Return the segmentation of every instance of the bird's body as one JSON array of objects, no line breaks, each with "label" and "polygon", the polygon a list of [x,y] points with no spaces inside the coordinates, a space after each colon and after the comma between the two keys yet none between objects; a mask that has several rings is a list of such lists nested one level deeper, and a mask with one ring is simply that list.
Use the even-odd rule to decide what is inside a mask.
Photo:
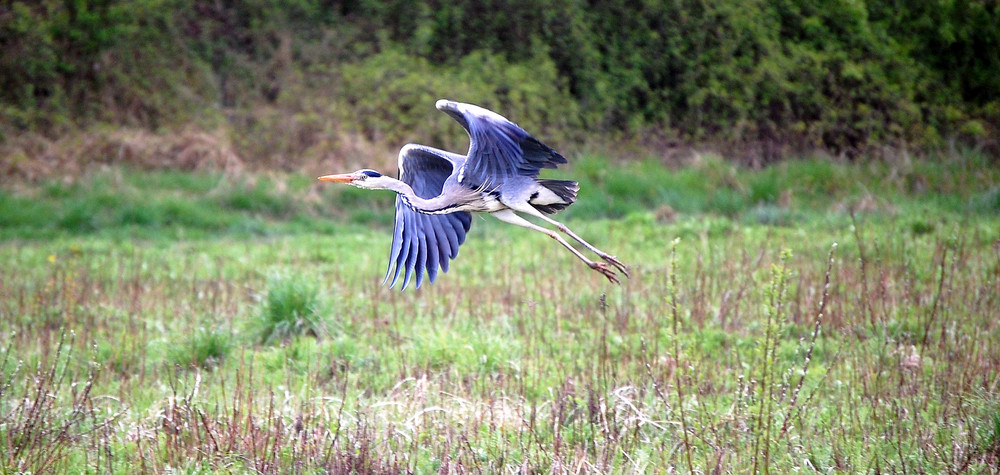
[{"label": "bird's body", "polygon": [[461,173],[467,157],[420,145],[408,144],[401,149],[399,157],[399,169],[403,175],[407,167],[406,162],[420,159],[414,158],[419,154],[425,154],[424,160],[438,160],[443,159],[449,163],[452,169],[442,185],[442,189],[436,196],[426,199],[406,191],[406,187],[400,187],[399,199],[419,214],[446,214],[456,212],[470,212],[491,213],[510,208],[511,204],[527,202],[543,212],[551,212],[569,205],[574,201],[577,188],[576,182],[561,180],[549,180],[520,176],[513,176],[496,185],[489,184],[473,186],[463,184]]},{"label": "bird's body", "polygon": [[563,225],[545,216],[565,208],[576,200],[578,183],[567,180],[538,179],[537,175],[541,168],[552,168],[567,162],[564,157],[528,134],[515,124],[496,113],[474,105],[442,100],[435,105],[459,122],[470,133],[469,155],[461,155],[422,145],[410,144],[401,148],[398,159],[399,180],[365,169],[349,174],[323,176],[322,180],[344,182],[360,188],[390,190],[397,193],[395,227],[387,279],[392,276],[392,287],[403,271],[403,289],[414,275],[419,288],[425,271],[432,282],[436,278],[438,267],[447,272],[449,260],[455,258],[471,224],[471,213],[489,213],[503,221],[542,232],[557,240],[592,268],[599,271],[613,282],[618,282],[615,270],[606,264],[589,260],[554,231],[536,225],[516,214],[520,213],[544,219],[628,276],[627,269],[620,261],[584,241]]},{"label": "bird's body", "polygon": [[[461,184],[459,178],[459,172],[466,161],[467,157],[450,153],[439,149],[413,144],[408,144],[401,149],[398,159],[400,174],[406,173],[407,166],[405,162],[419,160],[434,160],[447,162],[450,171],[445,167],[440,168],[441,172],[448,172],[448,176],[443,183],[437,195],[426,199],[420,196],[412,196],[413,193],[400,193],[398,199],[418,213],[427,214],[446,214],[456,212],[484,212],[489,213],[498,211],[504,207],[499,198],[503,195],[499,192],[484,192]],[[416,157],[423,154],[422,158]]]}]

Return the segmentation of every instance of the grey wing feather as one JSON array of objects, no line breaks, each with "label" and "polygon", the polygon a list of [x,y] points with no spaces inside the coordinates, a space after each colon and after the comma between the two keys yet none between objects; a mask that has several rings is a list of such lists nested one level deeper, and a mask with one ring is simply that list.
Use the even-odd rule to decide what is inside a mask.
[{"label": "grey wing feather", "polygon": [[[383,284],[392,276],[390,287],[394,286],[402,274],[402,289],[406,288],[414,277],[417,289],[422,284],[425,271],[431,283],[435,280],[439,268],[446,273],[448,269],[448,260],[457,257],[459,247],[464,241],[471,224],[471,214],[467,212],[429,215],[416,212],[397,196],[395,207],[395,224],[388,268]],[[419,197],[429,199],[441,194],[445,182],[454,170],[455,163],[461,156],[428,147],[408,145],[400,152],[400,180],[410,185]]]},{"label": "grey wing feather", "polygon": [[478,106],[445,100],[437,101],[437,107],[460,123],[470,135],[470,148],[468,158],[461,173],[461,183],[474,188],[482,186],[490,187],[499,185],[504,177],[517,176],[536,177],[542,168],[555,168],[560,164],[567,163],[565,157],[533,137],[518,126],[500,115]]}]

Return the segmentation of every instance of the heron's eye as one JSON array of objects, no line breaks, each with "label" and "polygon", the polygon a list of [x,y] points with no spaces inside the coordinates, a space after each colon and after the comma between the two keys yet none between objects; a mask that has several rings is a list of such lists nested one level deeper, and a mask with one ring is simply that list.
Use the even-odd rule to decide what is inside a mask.
[{"label": "heron's eye", "polygon": [[372,177],[373,178],[382,176],[381,174],[372,170],[363,170],[362,173],[368,177]]}]

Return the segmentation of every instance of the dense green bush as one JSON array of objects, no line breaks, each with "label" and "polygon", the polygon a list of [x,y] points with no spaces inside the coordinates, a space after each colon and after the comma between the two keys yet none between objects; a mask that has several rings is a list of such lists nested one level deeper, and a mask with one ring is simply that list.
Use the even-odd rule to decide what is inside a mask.
[{"label": "dense green bush", "polygon": [[[980,140],[1000,122],[1000,17],[998,3],[981,0],[922,2],[875,2],[760,0],[734,0],[658,2],[614,1],[589,3],[570,0],[537,3],[509,0],[482,3],[470,0],[447,2],[358,2],[359,15],[371,19],[411,53],[451,64],[471,51],[486,48],[517,59],[527,57],[534,42],[543,42],[590,126],[599,129],[636,129],[649,124],[666,125],[686,139],[744,141],[758,148],[765,159],[787,148],[822,148],[851,155],[873,145],[912,142],[931,146],[947,136],[962,134]],[[487,11],[503,11],[505,15],[486,15]]]},{"label": "dense green bush", "polygon": [[678,0],[674,2],[491,0],[360,0],[331,2],[320,0],[43,0],[39,2],[13,1],[0,7],[0,133],[53,132],[95,121],[151,127],[191,122],[228,123],[244,133],[248,145],[290,156],[301,151],[263,130],[316,137],[342,127],[318,123],[314,117],[331,117],[374,140],[420,140],[452,144],[462,136],[441,118],[427,119],[434,98],[449,97],[494,107],[536,129],[544,125],[549,136],[567,138],[572,130],[642,134],[655,129],[662,136],[739,145],[749,155],[765,161],[796,149],[822,149],[851,156],[875,146],[913,144],[932,147],[952,138],[980,144],[998,133],[1000,113],[1000,3],[989,0],[937,0],[926,2],[818,0]]},{"label": "dense green bush", "polygon": [[342,66],[342,99],[348,103],[342,120],[375,141],[387,140],[393,143],[417,141],[440,146],[458,147],[465,140],[466,132],[445,115],[434,112],[433,105],[437,99],[444,97],[474,101],[480,105],[496,110],[523,123],[533,125],[532,130],[549,138],[574,129],[580,125],[576,104],[567,92],[559,87],[561,81],[553,63],[543,52],[513,64],[502,56],[482,51],[476,51],[463,56],[456,64],[436,65],[423,58],[405,54],[391,47],[356,63]]},{"label": "dense green bush", "polygon": [[57,132],[80,120],[94,120],[156,128],[166,122],[189,119],[201,112],[200,101],[217,93],[210,77],[204,73],[202,64],[190,57],[188,45],[181,41],[174,10],[181,2],[150,0],[131,2],[112,0],[74,0],[62,2],[45,0],[40,2],[14,2],[0,9],[0,118],[18,130],[30,129],[45,132]]}]

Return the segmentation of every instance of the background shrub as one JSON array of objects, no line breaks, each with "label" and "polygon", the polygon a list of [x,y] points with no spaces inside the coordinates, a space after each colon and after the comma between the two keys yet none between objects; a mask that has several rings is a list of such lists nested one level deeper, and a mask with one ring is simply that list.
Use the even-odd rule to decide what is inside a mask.
[{"label": "background shrub", "polygon": [[330,135],[360,131],[368,140],[397,142],[426,137],[450,146],[464,136],[427,111],[434,98],[449,97],[496,108],[535,130],[544,125],[546,136],[569,141],[581,129],[611,142],[618,134],[667,137],[688,142],[729,144],[744,157],[762,163],[794,151],[821,149],[849,157],[882,146],[939,146],[952,139],[991,148],[1000,118],[1000,4],[987,0],[938,1],[903,4],[868,1],[790,0],[641,2],[525,1],[385,1],[255,0],[227,3],[207,0],[45,1],[0,5],[0,130],[5,138],[28,131],[55,133],[99,122],[157,128],[189,123],[232,128],[243,157],[282,162],[314,148],[330,146]]}]

